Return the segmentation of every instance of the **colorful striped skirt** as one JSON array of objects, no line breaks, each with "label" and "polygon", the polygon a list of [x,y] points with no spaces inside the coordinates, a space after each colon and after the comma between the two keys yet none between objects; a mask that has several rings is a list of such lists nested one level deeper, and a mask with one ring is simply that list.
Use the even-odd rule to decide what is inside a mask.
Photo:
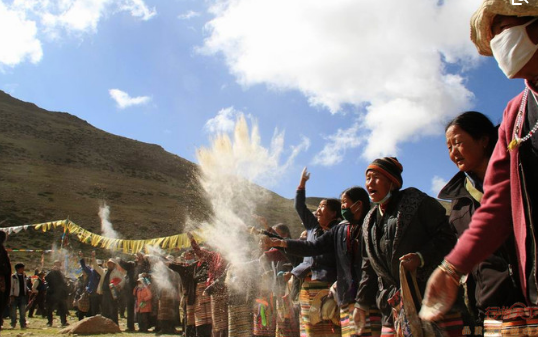
[{"label": "colorful striped skirt", "polygon": [[194,306],[195,326],[199,326],[208,324],[212,324],[211,315],[211,301],[210,296],[202,295],[206,287],[205,282],[201,282],[196,285],[196,297],[195,301]]},{"label": "colorful striped skirt", "polygon": [[274,298],[272,294],[267,295],[269,296],[261,296],[256,299],[253,305],[253,336],[275,336],[276,326],[276,310]]},{"label": "colorful striped skirt", "polygon": [[312,301],[321,290],[328,289],[330,285],[326,282],[314,281],[307,277],[303,282],[299,297],[299,301],[301,306],[300,325],[300,337],[318,337],[322,336],[327,337],[340,337],[341,333],[341,329],[331,321],[322,321],[316,324],[311,324],[310,319],[310,309]]},{"label": "colorful striped skirt", "polygon": [[445,333],[445,336],[455,337],[457,336],[461,336],[464,329],[464,326],[461,314],[460,312],[450,312],[445,315],[443,319],[435,322],[440,329]]},{"label": "colorful striped skirt", "polygon": [[499,308],[495,312],[493,309],[488,312],[490,315],[484,321],[484,336],[492,337],[503,336],[538,336],[538,307],[527,307],[520,303],[518,303],[509,308]]},{"label": "colorful striped skirt", "polygon": [[228,337],[252,337],[252,317],[251,304],[246,303],[244,304],[229,304],[228,309]]},{"label": "colorful striped skirt", "polygon": [[[462,317],[461,319],[461,313],[450,312],[440,321],[436,321],[434,326],[435,330],[439,331],[446,337],[459,337],[463,336],[464,329]],[[383,326],[381,330],[381,337],[395,336],[396,332],[394,327]]]},{"label": "colorful striped skirt", "polygon": [[195,309],[194,304],[192,305],[188,305],[187,303],[186,307],[187,315],[187,320],[186,324],[194,326],[195,324]]},{"label": "colorful striped skirt", "polygon": [[[350,337],[357,336],[357,329],[353,319],[354,303],[349,304],[341,305],[340,310],[341,336],[344,337]],[[377,308],[373,308],[369,310],[369,314],[366,318],[366,325],[362,332],[361,336],[380,336],[381,328],[381,315]]]},{"label": "colorful striped skirt", "polygon": [[169,296],[162,296],[161,294],[161,296],[158,303],[159,306],[158,310],[157,319],[161,321],[171,321],[176,319],[176,309],[175,305],[176,303],[175,299]]},{"label": "colorful striped skirt", "polygon": [[281,297],[277,299],[276,304],[277,315],[276,324],[276,331],[275,333],[276,337],[299,337],[300,335],[299,321],[298,318],[297,311],[293,305],[288,295]]},{"label": "colorful striped skirt", "polygon": [[213,331],[220,331],[228,329],[228,300],[227,289],[225,288],[223,289],[219,289],[215,294],[211,295],[211,309],[212,327]]}]

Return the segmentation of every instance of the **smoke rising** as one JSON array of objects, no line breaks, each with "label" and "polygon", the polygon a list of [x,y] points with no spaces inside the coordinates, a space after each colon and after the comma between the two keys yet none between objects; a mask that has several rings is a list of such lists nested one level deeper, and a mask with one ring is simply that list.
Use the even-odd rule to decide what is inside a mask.
[{"label": "smoke rising", "polygon": [[101,220],[101,232],[103,236],[115,239],[119,239],[120,237],[117,232],[113,229],[113,226],[109,219],[110,215],[110,207],[103,201],[99,208],[99,212],[98,213]]}]

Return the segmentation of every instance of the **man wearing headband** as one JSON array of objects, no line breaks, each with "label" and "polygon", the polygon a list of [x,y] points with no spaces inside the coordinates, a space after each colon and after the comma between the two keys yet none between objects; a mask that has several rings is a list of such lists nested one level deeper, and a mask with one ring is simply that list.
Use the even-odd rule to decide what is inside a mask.
[{"label": "man wearing headband", "polygon": [[493,253],[510,235],[514,233],[518,258],[518,266],[519,282],[528,305],[538,306],[538,289],[536,276],[537,258],[536,229],[538,198],[538,138],[536,134],[538,127],[538,1],[528,1],[513,5],[510,0],[485,0],[471,18],[471,38],[481,55],[494,56],[501,69],[508,78],[525,78],[525,90],[509,102],[504,112],[503,120],[499,129],[499,140],[491,157],[484,181],[484,193],[480,207],[474,214],[469,228],[460,238],[456,246],[430,278],[420,316],[426,320],[434,320],[442,316],[451,306],[455,298],[462,276],[469,273],[473,267]]}]

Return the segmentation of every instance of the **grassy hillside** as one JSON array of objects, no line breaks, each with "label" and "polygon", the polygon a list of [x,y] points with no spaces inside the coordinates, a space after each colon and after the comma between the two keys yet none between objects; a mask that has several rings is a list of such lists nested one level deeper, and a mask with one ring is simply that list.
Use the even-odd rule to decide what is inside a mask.
[{"label": "grassy hillside", "polygon": [[[181,233],[187,217],[196,221],[209,219],[207,199],[197,179],[198,167],[193,163],[167,152],[159,146],[145,143],[107,133],[68,113],[46,111],[33,104],[20,101],[0,91],[0,226],[5,227],[37,223],[68,218],[89,231],[100,233],[100,220],[97,213],[101,201],[105,201],[111,208],[110,220],[124,239],[144,239]],[[301,232],[300,222],[293,208],[293,202],[270,192],[270,201],[256,212],[275,223],[283,222],[291,225],[296,236]],[[61,231],[46,233],[31,231],[10,236],[7,246],[20,249],[49,249],[55,243],[60,246]],[[91,249],[78,243],[75,237],[71,241],[75,249]]]},{"label": "grassy hillside", "polygon": [[[68,218],[89,231],[100,234],[99,204],[105,201],[111,208],[110,220],[124,239],[145,239],[182,233],[186,217],[196,221],[203,221],[210,218],[209,203],[197,179],[199,172],[197,165],[182,158],[167,152],[159,146],[145,143],[107,133],[68,113],[46,111],[33,104],[20,101],[0,91],[0,226],[6,227],[37,223]],[[254,211],[274,223],[284,222],[290,226],[295,237],[302,231],[301,223],[293,208],[293,202],[267,190],[269,201]],[[45,233],[31,230],[10,236],[6,246],[15,249],[49,249],[60,246],[62,232],[58,230]],[[12,260],[31,261],[30,269],[39,262],[40,254],[32,253],[26,254],[13,252]],[[75,237],[70,237],[71,249],[89,251],[92,247],[80,244]],[[315,210],[321,198],[309,197],[307,202],[311,210]]]}]

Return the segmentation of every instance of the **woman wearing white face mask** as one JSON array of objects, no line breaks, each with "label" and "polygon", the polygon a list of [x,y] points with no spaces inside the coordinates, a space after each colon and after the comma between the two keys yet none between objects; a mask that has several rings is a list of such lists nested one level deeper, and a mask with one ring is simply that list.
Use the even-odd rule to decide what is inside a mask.
[{"label": "woman wearing white face mask", "polygon": [[[429,281],[420,317],[429,320],[436,319],[449,309],[455,297],[462,275],[469,273],[473,267],[490,255],[502,244],[512,232],[515,236],[518,259],[518,271],[522,290],[526,300],[526,305],[538,306],[537,260],[538,182],[538,137],[535,133],[538,129],[538,23],[538,1],[523,2],[519,5],[514,5],[508,0],[485,0],[480,8],[471,18],[471,37],[481,55],[494,56],[503,72],[510,78],[524,78],[526,86],[523,92],[510,101],[504,113],[503,120],[499,129],[499,139],[490,160],[484,181],[484,193],[480,207],[474,214],[468,230],[461,236],[455,248],[445,259],[443,265],[435,271]],[[515,331],[515,335],[520,335],[520,331]]]}]

